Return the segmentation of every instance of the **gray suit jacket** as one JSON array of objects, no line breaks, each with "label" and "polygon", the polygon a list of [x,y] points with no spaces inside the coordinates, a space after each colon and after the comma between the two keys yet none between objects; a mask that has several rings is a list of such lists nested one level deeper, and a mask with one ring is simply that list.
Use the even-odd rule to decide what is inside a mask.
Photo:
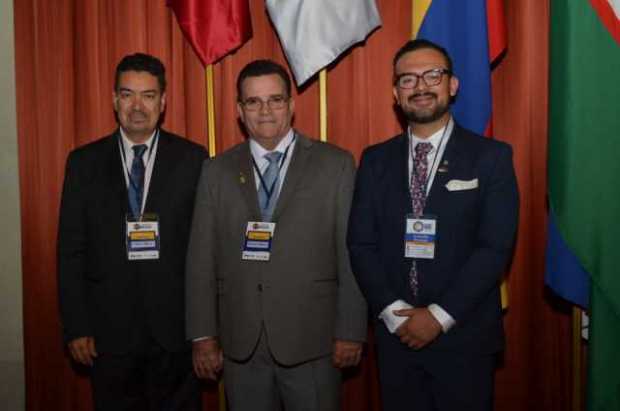
[{"label": "gray suit jacket", "polygon": [[273,216],[276,224],[270,262],[244,261],[241,256],[247,222],[261,220],[249,145],[246,141],[205,163],[198,187],[187,261],[186,294],[187,337],[218,336],[226,357],[237,360],[250,358],[264,324],[269,346],[276,360],[282,364],[291,365],[328,355],[334,339],[365,341],[368,309],[351,271],[345,240],[355,174],[354,161],[350,153],[331,145],[311,140],[298,134],[291,160]]}]

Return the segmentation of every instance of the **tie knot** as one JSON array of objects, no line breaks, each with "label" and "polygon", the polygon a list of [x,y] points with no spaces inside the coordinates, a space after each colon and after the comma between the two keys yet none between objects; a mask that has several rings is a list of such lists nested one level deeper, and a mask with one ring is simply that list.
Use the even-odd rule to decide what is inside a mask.
[{"label": "tie knot", "polygon": [[270,164],[277,163],[281,158],[283,154],[282,153],[278,151],[274,151],[266,154],[264,156],[269,162]]},{"label": "tie knot", "polygon": [[415,150],[417,157],[424,156],[425,156],[431,151],[433,147],[431,143],[425,142],[421,142],[423,143],[418,143],[415,148]]},{"label": "tie knot", "polygon": [[139,159],[142,159],[143,154],[144,154],[147,149],[147,145],[143,144],[139,144],[141,145],[135,145],[131,148],[134,152],[134,156]]}]

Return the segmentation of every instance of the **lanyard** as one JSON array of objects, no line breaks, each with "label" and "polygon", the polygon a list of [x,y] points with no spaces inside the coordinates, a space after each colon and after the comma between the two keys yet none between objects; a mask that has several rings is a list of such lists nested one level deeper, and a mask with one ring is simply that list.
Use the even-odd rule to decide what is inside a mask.
[{"label": "lanyard", "polygon": [[[438,145],[437,152],[435,155],[427,176],[423,186],[424,193],[426,194],[427,189],[427,185],[434,169],[439,156],[446,132],[450,123],[448,122],[444,128]],[[409,143],[411,160],[412,160],[412,170],[410,179],[409,190],[413,185],[413,181],[417,176],[417,170],[415,166],[415,159],[413,151],[414,151],[413,136],[411,135]]]},{"label": "lanyard", "polygon": [[286,148],[283,155],[278,168],[278,178],[275,179],[270,188],[267,186],[255,160],[252,154],[252,160],[254,168],[259,178],[260,184],[265,191],[267,198],[267,204],[269,204],[271,198],[274,190],[279,178],[279,174],[286,159],[291,146],[295,141],[297,136],[295,132],[293,138]]},{"label": "lanyard", "polygon": [[[133,180],[132,181],[130,168],[128,167],[125,150],[123,139],[119,131],[119,145],[122,157],[123,166],[124,172],[127,178],[128,184],[131,184],[133,188],[137,191],[138,188]],[[150,147],[145,168],[145,173],[148,168],[151,161],[154,150],[158,142],[159,130],[157,130]],[[141,211],[143,210],[146,196],[143,195],[142,198]]]}]

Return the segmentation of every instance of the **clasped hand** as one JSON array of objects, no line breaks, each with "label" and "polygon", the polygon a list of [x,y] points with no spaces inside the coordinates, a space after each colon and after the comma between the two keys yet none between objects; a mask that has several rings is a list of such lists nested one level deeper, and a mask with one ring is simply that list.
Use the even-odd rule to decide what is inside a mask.
[{"label": "clasped hand", "polygon": [[441,326],[427,308],[412,308],[392,311],[395,315],[408,318],[405,322],[400,325],[396,331],[396,335],[400,338],[401,342],[405,344],[409,347],[417,350],[422,348],[434,340],[442,331]]}]

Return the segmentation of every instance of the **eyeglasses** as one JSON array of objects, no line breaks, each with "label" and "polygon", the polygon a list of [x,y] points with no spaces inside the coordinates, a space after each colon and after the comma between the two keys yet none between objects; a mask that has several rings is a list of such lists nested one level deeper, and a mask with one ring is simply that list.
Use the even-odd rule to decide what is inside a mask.
[{"label": "eyeglasses", "polygon": [[248,111],[255,111],[262,110],[266,104],[271,110],[276,110],[284,108],[288,101],[289,101],[289,97],[282,95],[274,95],[269,97],[266,101],[261,99],[257,97],[251,97],[243,101],[240,101],[240,104]]},{"label": "eyeglasses", "polygon": [[418,86],[419,79],[422,78],[427,87],[435,86],[441,83],[444,74],[451,75],[451,70],[440,68],[435,69],[431,69],[426,71],[421,74],[411,73],[403,73],[396,76],[395,85],[402,89],[412,89]]}]

